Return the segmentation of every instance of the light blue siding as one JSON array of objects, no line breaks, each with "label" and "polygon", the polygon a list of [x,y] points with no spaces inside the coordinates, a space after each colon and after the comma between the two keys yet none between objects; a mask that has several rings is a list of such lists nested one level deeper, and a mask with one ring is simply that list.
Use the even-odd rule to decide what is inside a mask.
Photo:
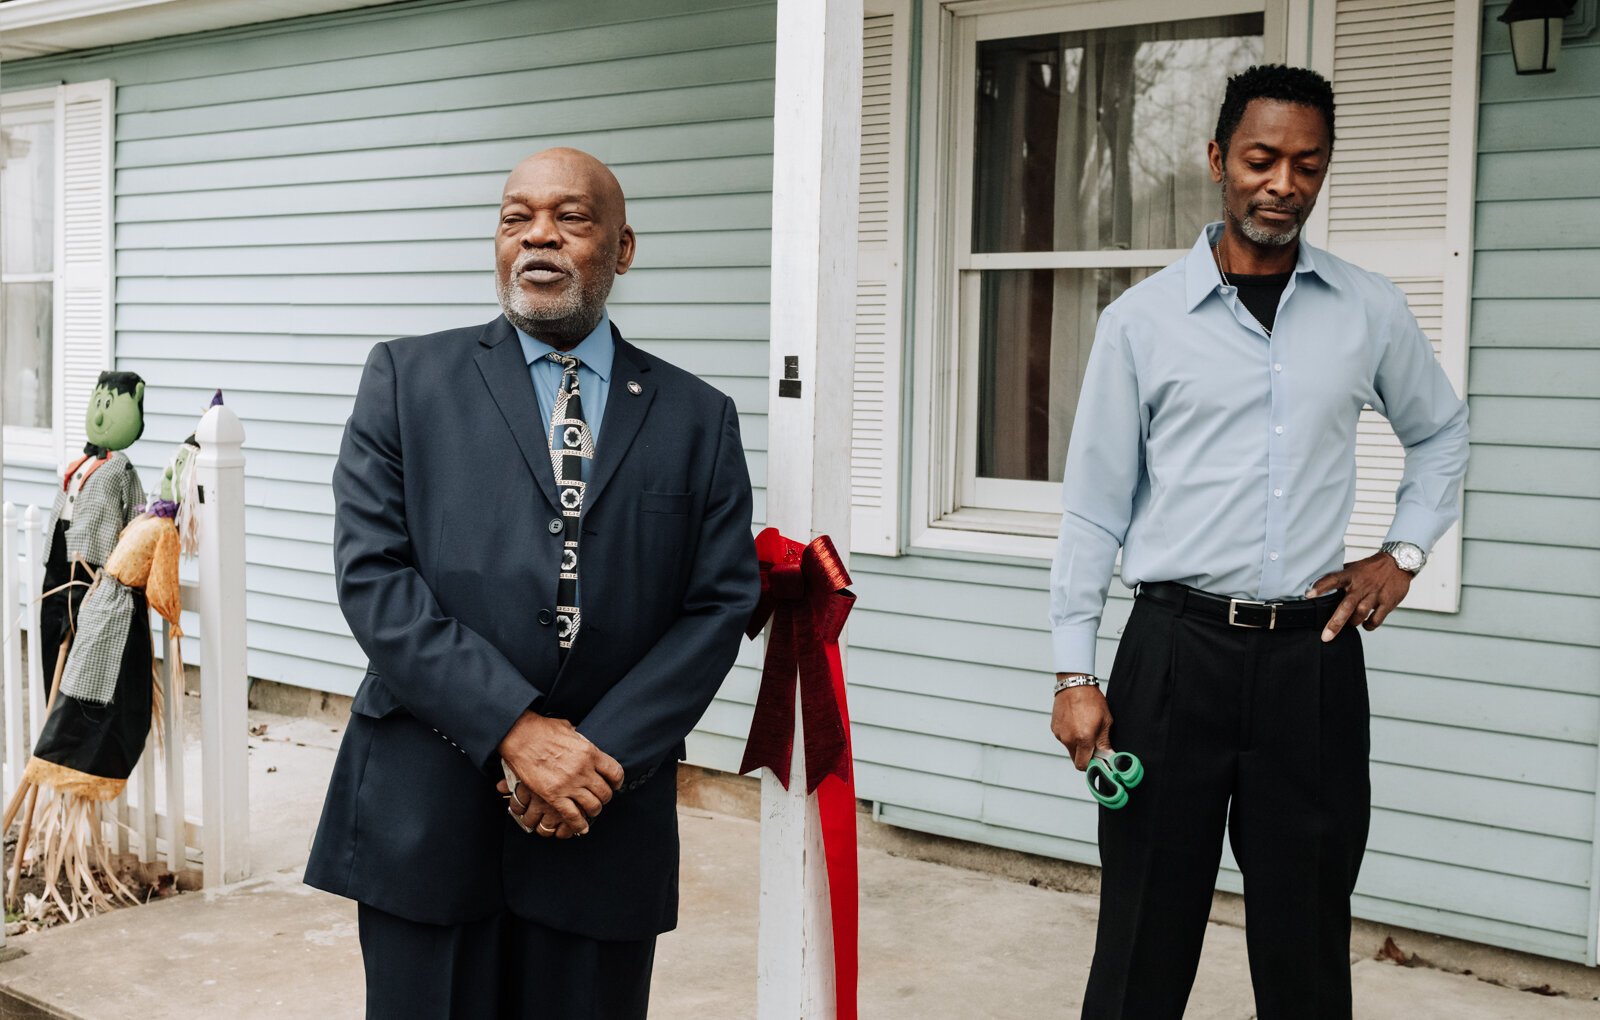
[{"label": "light blue siding", "polygon": [[[1355,909],[1362,916],[1554,956],[1593,961],[1597,753],[1600,712],[1600,235],[1600,41],[1591,36],[1565,49],[1557,76],[1516,78],[1495,3],[1485,13],[1469,389],[1474,444],[1465,497],[1462,610],[1454,615],[1401,611],[1367,641],[1372,709],[1373,821]],[[1097,863],[1095,808],[1049,732],[1049,638],[1045,628],[1047,567],[914,554],[896,559],[855,556],[851,565],[859,601],[849,632],[849,670],[860,796],[875,802],[881,819],[910,828],[1084,862]],[[754,673],[732,681],[694,748],[707,762],[732,763],[746,729]],[[1115,584],[1099,644],[1100,670],[1106,673],[1131,602]],[[1241,880],[1229,855],[1218,884],[1238,892]]]},{"label": "light blue siding", "polygon": [[[149,379],[150,432],[133,453],[149,479],[219,385],[247,425],[250,673],[348,693],[365,662],[338,615],[331,573],[331,469],[365,351],[377,340],[488,319],[494,313],[489,239],[500,178],[517,159],[542,145],[573,144],[594,152],[618,169],[642,243],[637,267],[619,286],[611,310],[628,335],[734,394],[756,484],[765,484],[774,9],[771,3],[719,0],[417,3],[6,65],[6,88],[111,77],[116,81],[116,361]],[[1516,78],[1494,2],[1485,11],[1469,390],[1475,451],[1467,483],[1460,613],[1401,612],[1367,642],[1373,714],[1374,825],[1356,907],[1363,916],[1566,958],[1592,960],[1600,729],[1600,326],[1600,40],[1569,43],[1557,76]],[[1096,809],[1049,734],[1045,563],[915,555],[853,558],[859,605],[850,629],[849,668],[860,793],[892,824],[1093,864]],[[760,674],[750,643],[690,744],[693,760],[731,769],[738,763]],[[48,503],[50,472],[8,467],[7,498]],[[1098,646],[1104,673],[1129,610],[1128,593],[1115,585]],[[1238,890],[1239,875],[1227,858],[1220,885]]]},{"label": "light blue siding", "polygon": [[[724,0],[404,4],[7,65],[5,87],[109,78],[115,81],[116,362],[147,378],[149,427],[131,455],[152,482],[173,445],[189,433],[214,388],[221,388],[246,425],[250,674],[348,694],[365,664],[337,609],[332,576],[330,475],[365,354],[377,340],[485,321],[495,314],[491,239],[503,175],[523,156],[552,144],[580,145],[611,163],[623,183],[641,243],[638,261],[613,292],[612,317],[631,339],[711,381],[736,398],[756,486],[765,484],[766,355],[775,12],[771,4]],[[49,471],[7,468],[6,498],[48,504]]]}]

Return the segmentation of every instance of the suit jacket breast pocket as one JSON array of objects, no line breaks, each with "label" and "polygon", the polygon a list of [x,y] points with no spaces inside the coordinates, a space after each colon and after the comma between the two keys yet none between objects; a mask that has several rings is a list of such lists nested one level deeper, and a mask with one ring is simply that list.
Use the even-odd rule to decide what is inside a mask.
[{"label": "suit jacket breast pocket", "polygon": [[689,512],[693,496],[691,492],[677,493],[640,490],[640,510],[645,513],[683,516]]}]

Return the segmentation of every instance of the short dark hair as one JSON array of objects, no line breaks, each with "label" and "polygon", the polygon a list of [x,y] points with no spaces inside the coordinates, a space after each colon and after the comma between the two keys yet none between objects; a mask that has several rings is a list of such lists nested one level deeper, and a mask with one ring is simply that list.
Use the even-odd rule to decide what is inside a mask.
[{"label": "short dark hair", "polygon": [[1332,87],[1324,77],[1311,69],[1281,65],[1257,65],[1229,78],[1216,125],[1214,137],[1225,159],[1233,136],[1250,101],[1260,99],[1291,103],[1316,109],[1322,113],[1328,131],[1330,151],[1334,140],[1334,99]]},{"label": "short dark hair", "polygon": [[142,378],[136,373],[128,371],[103,371],[98,378],[96,388],[109,388],[114,395],[129,395],[137,398],[142,407],[142,397],[137,388],[143,384]]}]

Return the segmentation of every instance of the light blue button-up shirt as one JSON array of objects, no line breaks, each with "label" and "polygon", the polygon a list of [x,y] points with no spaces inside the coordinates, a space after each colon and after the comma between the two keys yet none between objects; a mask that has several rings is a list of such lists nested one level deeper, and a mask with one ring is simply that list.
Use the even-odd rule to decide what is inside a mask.
[{"label": "light blue button-up shirt", "polygon": [[1399,289],[1385,279],[1302,242],[1270,336],[1222,281],[1211,251],[1223,227],[1216,222],[1204,230],[1189,255],[1122,294],[1100,317],[1072,430],[1063,483],[1063,518],[1051,578],[1051,618],[1056,672],[1094,672],[1096,636],[1119,546],[1125,585],[1170,580],[1231,597],[1265,600],[1301,597],[1317,578],[1343,567],[1344,537],[1356,494],[1355,427],[1368,403],[1387,417],[1406,452],[1389,539],[1429,549],[1457,518],[1468,451],[1467,406],[1453,390]]},{"label": "light blue button-up shirt", "polygon": [[[579,359],[578,381],[583,412],[597,449],[614,361],[615,345],[608,313],[603,311],[600,322],[578,345],[566,353]],[[551,419],[563,372],[562,365],[545,357],[551,353],[562,353],[514,326],[528,365],[548,443],[550,436]],[[585,479],[592,464],[586,460],[583,465]]]}]

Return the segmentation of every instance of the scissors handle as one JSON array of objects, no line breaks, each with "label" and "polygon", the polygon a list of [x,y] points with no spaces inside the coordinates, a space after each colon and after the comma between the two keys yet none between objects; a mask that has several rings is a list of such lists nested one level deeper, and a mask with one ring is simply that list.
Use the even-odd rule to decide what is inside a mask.
[{"label": "scissors handle", "polygon": [[1119,752],[1096,749],[1093,753],[1086,771],[1086,780],[1093,797],[1106,808],[1116,810],[1126,805],[1130,790],[1138,786],[1144,777],[1144,768],[1139,758],[1130,752]]}]

